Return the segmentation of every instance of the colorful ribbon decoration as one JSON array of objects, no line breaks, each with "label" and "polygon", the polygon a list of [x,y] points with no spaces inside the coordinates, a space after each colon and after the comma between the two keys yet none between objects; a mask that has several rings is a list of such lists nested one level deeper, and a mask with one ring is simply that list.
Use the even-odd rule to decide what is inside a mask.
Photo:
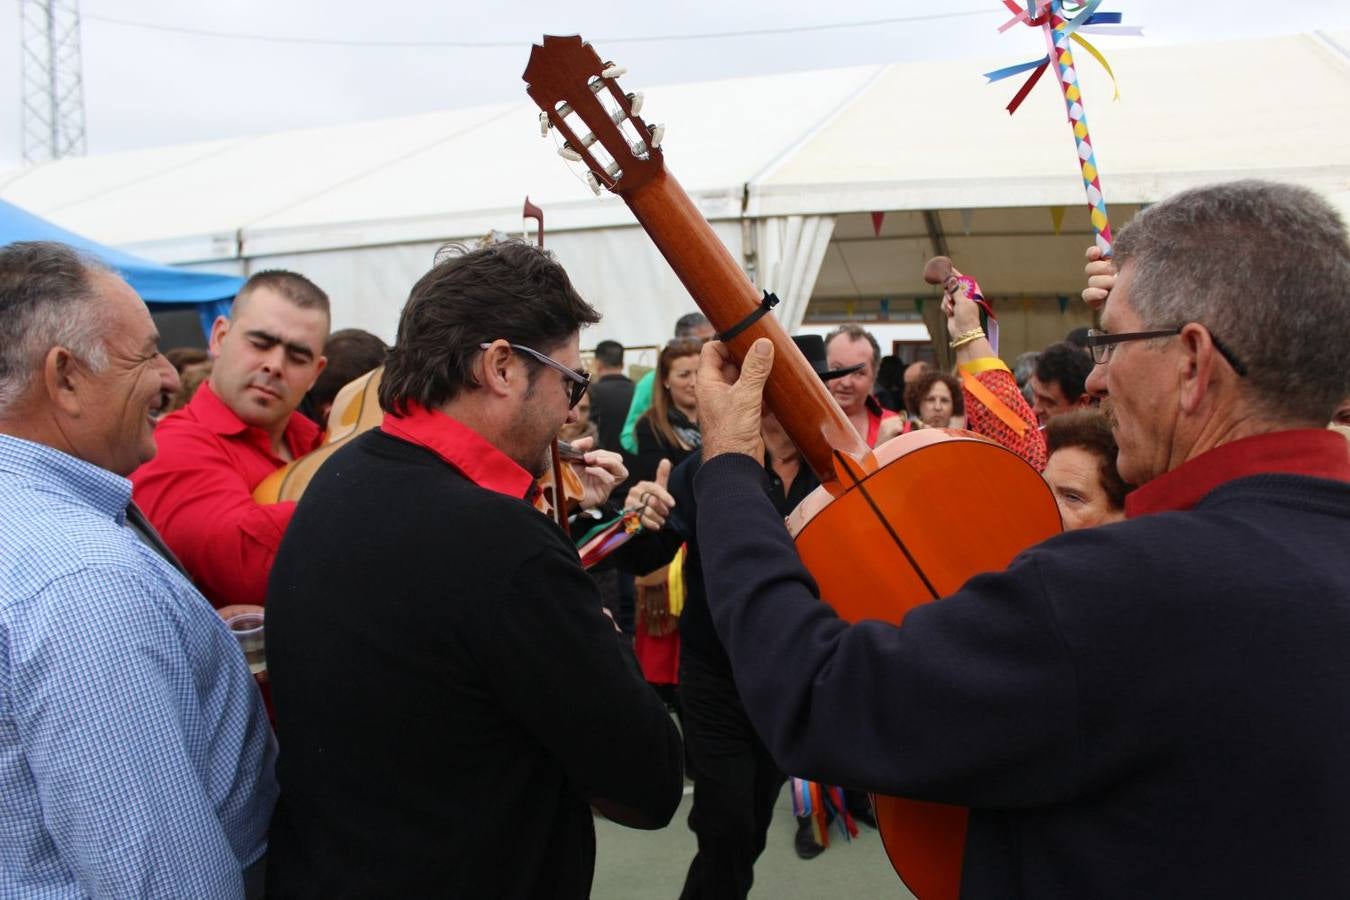
[{"label": "colorful ribbon decoration", "polygon": [[793,776],[790,780],[794,818],[811,817],[813,837],[820,846],[828,848],[830,844],[829,823],[833,820],[847,842],[858,836],[859,831],[847,806],[843,789],[799,778]]},{"label": "colorful ribbon decoration", "polygon": [[641,517],[645,504],[641,507],[625,510],[619,517],[595,526],[587,532],[578,542],[578,551],[583,567],[589,569],[604,559],[643,530]]},{"label": "colorful ribbon decoration", "polygon": [[[1002,0],[1015,16],[998,29],[1003,32],[1019,23],[1042,28],[1049,52],[1039,59],[985,73],[991,83],[1034,69],[1007,107],[1009,114],[1013,114],[1052,62],[1055,66],[1078,151],[1081,171],[1097,245],[1104,256],[1110,256],[1113,239],[1083,105],[1070,43],[1078,43],[1103,66],[1112,80],[1116,100],[1120,96],[1114,73],[1102,54],[1079,33],[1140,34],[1138,28],[1113,28],[1121,22],[1121,14],[1096,11],[1104,0],[1027,0],[1028,6],[1024,9],[1013,0]],[[1074,15],[1066,19],[1066,9]]]},{"label": "colorful ribbon decoration", "polygon": [[985,298],[978,283],[973,277],[953,271],[954,276],[969,298],[979,306],[986,316],[986,337],[994,353],[998,354],[999,336],[999,324],[991,302]]}]

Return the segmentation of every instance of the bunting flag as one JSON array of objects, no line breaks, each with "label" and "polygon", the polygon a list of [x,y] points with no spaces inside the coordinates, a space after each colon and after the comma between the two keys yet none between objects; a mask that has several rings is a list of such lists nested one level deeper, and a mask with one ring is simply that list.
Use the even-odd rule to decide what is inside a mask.
[{"label": "bunting flag", "polygon": [[1059,236],[1061,232],[1064,218],[1066,213],[1066,207],[1062,206],[1053,206],[1049,207],[1054,236]]},{"label": "bunting flag", "polygon": [[1112,239],[1106,203],[1102,193],[1094,150],[1090,137],[1071,46],[1076,43],[1092,56],[1105,70],[1112,80],[1115,100],[1120,96],[1113,70],[1099,50],[1082,37],[1082,33],[1139,35],[1143,32],[1138,28],[1118,28],[1122,14],[1097,11],[1104,0],[1028,0],[1025,9],[1014,0],[1001,0],[1014,16],[999,28],[1001,33],[1020,23],[1042,29],[1047,45],[1047,54],[1038,59],[986,73],[985,77],[992,83],[1031,70],[1030,75],[1007,106],[1009,114],[1014,113],[1046,70],[1053,64],[1057,74],[1076,144],[1096,242],[1104,255],[1110,256]]},{"label": "bunting flag", "polygon": [[1059,296],[1057,299],[1061,314],[1066,314],[1069,303],[1069,298],[1065,296]]},{"label": "bunting flag", "polygon": [[879,238],[882,229],[882,225],[886,214],[884,211],[871,212],[871,219],[874,231],[874,235]]},{"label": "bunting flag", "polygon": [[963,209],[959,211],[963,230],[965,235],[968,236],[971,234],[974,209]]}]

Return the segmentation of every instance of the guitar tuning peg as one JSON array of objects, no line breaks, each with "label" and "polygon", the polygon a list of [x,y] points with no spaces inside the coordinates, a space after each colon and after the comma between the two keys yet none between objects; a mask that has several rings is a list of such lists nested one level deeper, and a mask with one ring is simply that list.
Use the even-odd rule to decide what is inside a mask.
[{"label": "guitar tuning peg", "polygon": [[571,162],[580,162],[582,158],[581,154],[570,147],[565,145],[557,150],[561,157]]},{"label": "guitar tuning peg", "polygon": [[588,171],[586,174],[586,182],[596,196],[601,195],[602,189],[598,180],[598,179],[594,173]]},{"label": "guitar tuning peg", "polygon": [[615,79],[627,74],[627,69],[616,65],[610,62],[606,68],[602,70],[601,77],[608,79]]},{"label": "guitar tuning peg", "polygon": [[639,115],[643,105],[644,96],[641,92],[627,94],[627,99],[629,100],[631,108],[631,115],[635,116]]},{"label": "guitar tuning peg", "polygon": [[643,157],[647,152],[647,147],[645,143],[641,141],[637,141],[632,144],[630,149],[633,156],[638,157]]},{"label": "guitar tuning peg", "polygon": [[662,143],[665,131],[665,125],[657,125],[652,128],[652,135],[650,145],[652,149],[658,149]]},{"label": "guitar tuning peg", "polygon": [[551,126],[547,113],[541,111],[539,115],[540,131],[542,137],[547,137],[549,129]]}]

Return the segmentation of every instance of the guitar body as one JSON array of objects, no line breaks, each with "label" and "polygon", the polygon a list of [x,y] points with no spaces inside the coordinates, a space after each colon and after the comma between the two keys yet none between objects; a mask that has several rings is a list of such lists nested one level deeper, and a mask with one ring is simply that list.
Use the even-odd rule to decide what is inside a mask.
[{"label": "guitar body", "polygon": [[[938,596],[953,594],[974,573],[1002,570],[1022,549],[1061,531],[1058,509],[1043,480],[1017,454],[968,432],[936,429],[914,431],[875,448],[879,467],[837,498],[820,489],[808,496],[786,520],[801,559],[816,580],[822,597],[843,619],[853,622],[870,619],[900,623],[909,610]],[[910,892],[923,900],[957,900],[968,815],[965,808],[873,794],[872,798],[886,853]],[[877,530],[894,532],[896,540],[877,540]]]},{"label": "guitar body", "polygon": [[[1060,519],[1053,495],[1037,471],[1010,450],[966,431],[920,430],[869,450],[790,337],[772,315],[762,315],[768,305],[676,180],[664,169],[659,130],[651,128],[636,114],[637,96],[621,92],[615,80],[620,72],[578,37],[547,37],[533,49],[524,77],[545,121],[566,141],[561,153],[586,163],[594,185],[619,193],[720,335],[735,332],[725,343],[739,361],[760,337],[775,344],[774,364],[765,387],[766,402],[822,484],[787,520],[801,558],[819,585],[821,597],[848,620],[879,619],[898,624],[914,606],[952,594],[975,574],[1003,569],[1018,552],[1060,531]],[[951,806],[877,796],[877,817],[889,858],[902,879],[921,900],[958,898],[968,811]]]},{"label": "guitar body", "polygon": [[253,490],[253,499],[259,503],[267,504],[285,501],[297,501],[321,466],[336,450],[365,431],[379,425],[383,415],[378,398],[383,371],[382,366],[345,385],[336,396],[329,414],[327,435],[322,446],[270,474]]}]

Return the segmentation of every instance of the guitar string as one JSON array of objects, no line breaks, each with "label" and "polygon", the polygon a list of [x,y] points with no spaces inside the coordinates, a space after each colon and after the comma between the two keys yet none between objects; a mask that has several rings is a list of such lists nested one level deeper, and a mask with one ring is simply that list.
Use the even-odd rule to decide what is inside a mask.
[{"label": "guitar string", "polygon": [[847,473],[853,480],[853,487],[859,491],[896,546],[904,555],[912,568],[934,600],[939,599],[941,595],[931,582],[907,546],[882,512],[874,499],[865,487],[862,479],[858,479],[849,468],[841,451],[833,449],[837,464],[836,469]]}]

